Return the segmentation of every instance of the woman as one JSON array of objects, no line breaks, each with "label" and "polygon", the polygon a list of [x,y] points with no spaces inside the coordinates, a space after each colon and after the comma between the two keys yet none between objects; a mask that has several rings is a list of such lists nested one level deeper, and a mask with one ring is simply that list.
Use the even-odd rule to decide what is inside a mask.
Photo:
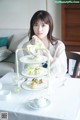
[{"label": "woman", "polygon": [[35,13],[34,14],[31,19],[30,24],[29,38],[29,42],[26,44],[33,44],[33,43],[35,44],[39,42],[43,47],[44,48],[46,48],[48,52],[50,60],[50,64],[51,72],[55,77],[60,77],[65,75],[67,71],[67,63],[65,50],[65,46],[62,41],[61,41],[57,39],[52,36],[53,28],[53,21],[51,16],[48,12],[43,10],[40,10]]}]

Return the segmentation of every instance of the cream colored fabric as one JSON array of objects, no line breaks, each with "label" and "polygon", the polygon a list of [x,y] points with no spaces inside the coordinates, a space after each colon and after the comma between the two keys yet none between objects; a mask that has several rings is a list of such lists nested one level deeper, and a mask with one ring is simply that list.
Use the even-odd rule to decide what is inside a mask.
[{"label": "cream colored fabric", "polygon": [[9,50],[13,51],[14,53],[18,45],[27,35],[27,33],[20,33],[18,34],[14,34],[10,43]]},{"label": "cream colored fabric", "polygon": [[53,58],[53,61],[51,65],[51,73],[55,75],[53,76],[60,77],[61,77],[65,75],[67,71],[67,59],[65,49],[65,45],[61,42],[63,41],[58,40],[58,42],[54,47],[51,43],[49,49],[51,54]]}]

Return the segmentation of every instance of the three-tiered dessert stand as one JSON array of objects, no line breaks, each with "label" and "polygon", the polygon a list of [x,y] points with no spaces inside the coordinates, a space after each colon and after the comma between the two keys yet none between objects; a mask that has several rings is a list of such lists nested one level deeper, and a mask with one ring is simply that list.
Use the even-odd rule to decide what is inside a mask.
[{"label": "three-tiered dessert stand", "polygon": [[[47,54],[47,56],[39,55],[35,56],[31,54],[26,55],[21,57],[18,59],[18,52],[20,51],[24,51],[28,50],[25,48],[21,48],[23,49],[17,49],[16,52],[16,60],[17,74],[17,78],[18,78],[16,90],[19,90],[22,85],[22,87],[23,89],[33,91],[43,90],[47,88],[48,90],[49,86],[50,70],[50,60],[48,56]],[[35,108],[36,108],[35,106],[35,102],[37,105],[37,109],[38,107],[42,107],[46,106],[51,102],[47,99],[43,97],[45,96],[42,97],[38,99],[36,99],[36,98],[30,101],[29,104],[34,106],[32,107]],[[21,86],[20,85],[19,80],[19,76],[20,74],[26,78],[26,81],[23,82]],[[23,64],[24,67],[23,68],[21,71],[21,73],[19,73],[19,63],[20,61],[22,65]],[[44,48],[38,48],[39,52],[40,51],[44,50],[48,55],[48,51]],[[47,64],[47,68],[44,68],[42,65],[42,63],[44,63],[47,62],[48,66]]]}]

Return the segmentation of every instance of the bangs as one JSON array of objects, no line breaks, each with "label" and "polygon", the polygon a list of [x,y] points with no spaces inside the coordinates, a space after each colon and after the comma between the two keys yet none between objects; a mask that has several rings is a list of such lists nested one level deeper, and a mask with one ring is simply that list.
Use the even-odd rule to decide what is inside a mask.
[{"label": "bangs", "polygon": [[40,14],[39,14],[36,16],[35,17],[32,24],[33,25],[39,21],[40,20],[47,24],[49,24],[49,20],[48,16],[42,14],[42,13]]}]

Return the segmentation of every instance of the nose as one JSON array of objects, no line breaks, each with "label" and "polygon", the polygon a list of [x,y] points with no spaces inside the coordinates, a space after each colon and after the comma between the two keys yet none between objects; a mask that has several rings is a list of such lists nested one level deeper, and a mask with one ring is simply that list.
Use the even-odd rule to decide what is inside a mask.
[{"label": "nose", "polygon": [[42,31],[42,26],[38,26],[38,30],[39,32]]}]

